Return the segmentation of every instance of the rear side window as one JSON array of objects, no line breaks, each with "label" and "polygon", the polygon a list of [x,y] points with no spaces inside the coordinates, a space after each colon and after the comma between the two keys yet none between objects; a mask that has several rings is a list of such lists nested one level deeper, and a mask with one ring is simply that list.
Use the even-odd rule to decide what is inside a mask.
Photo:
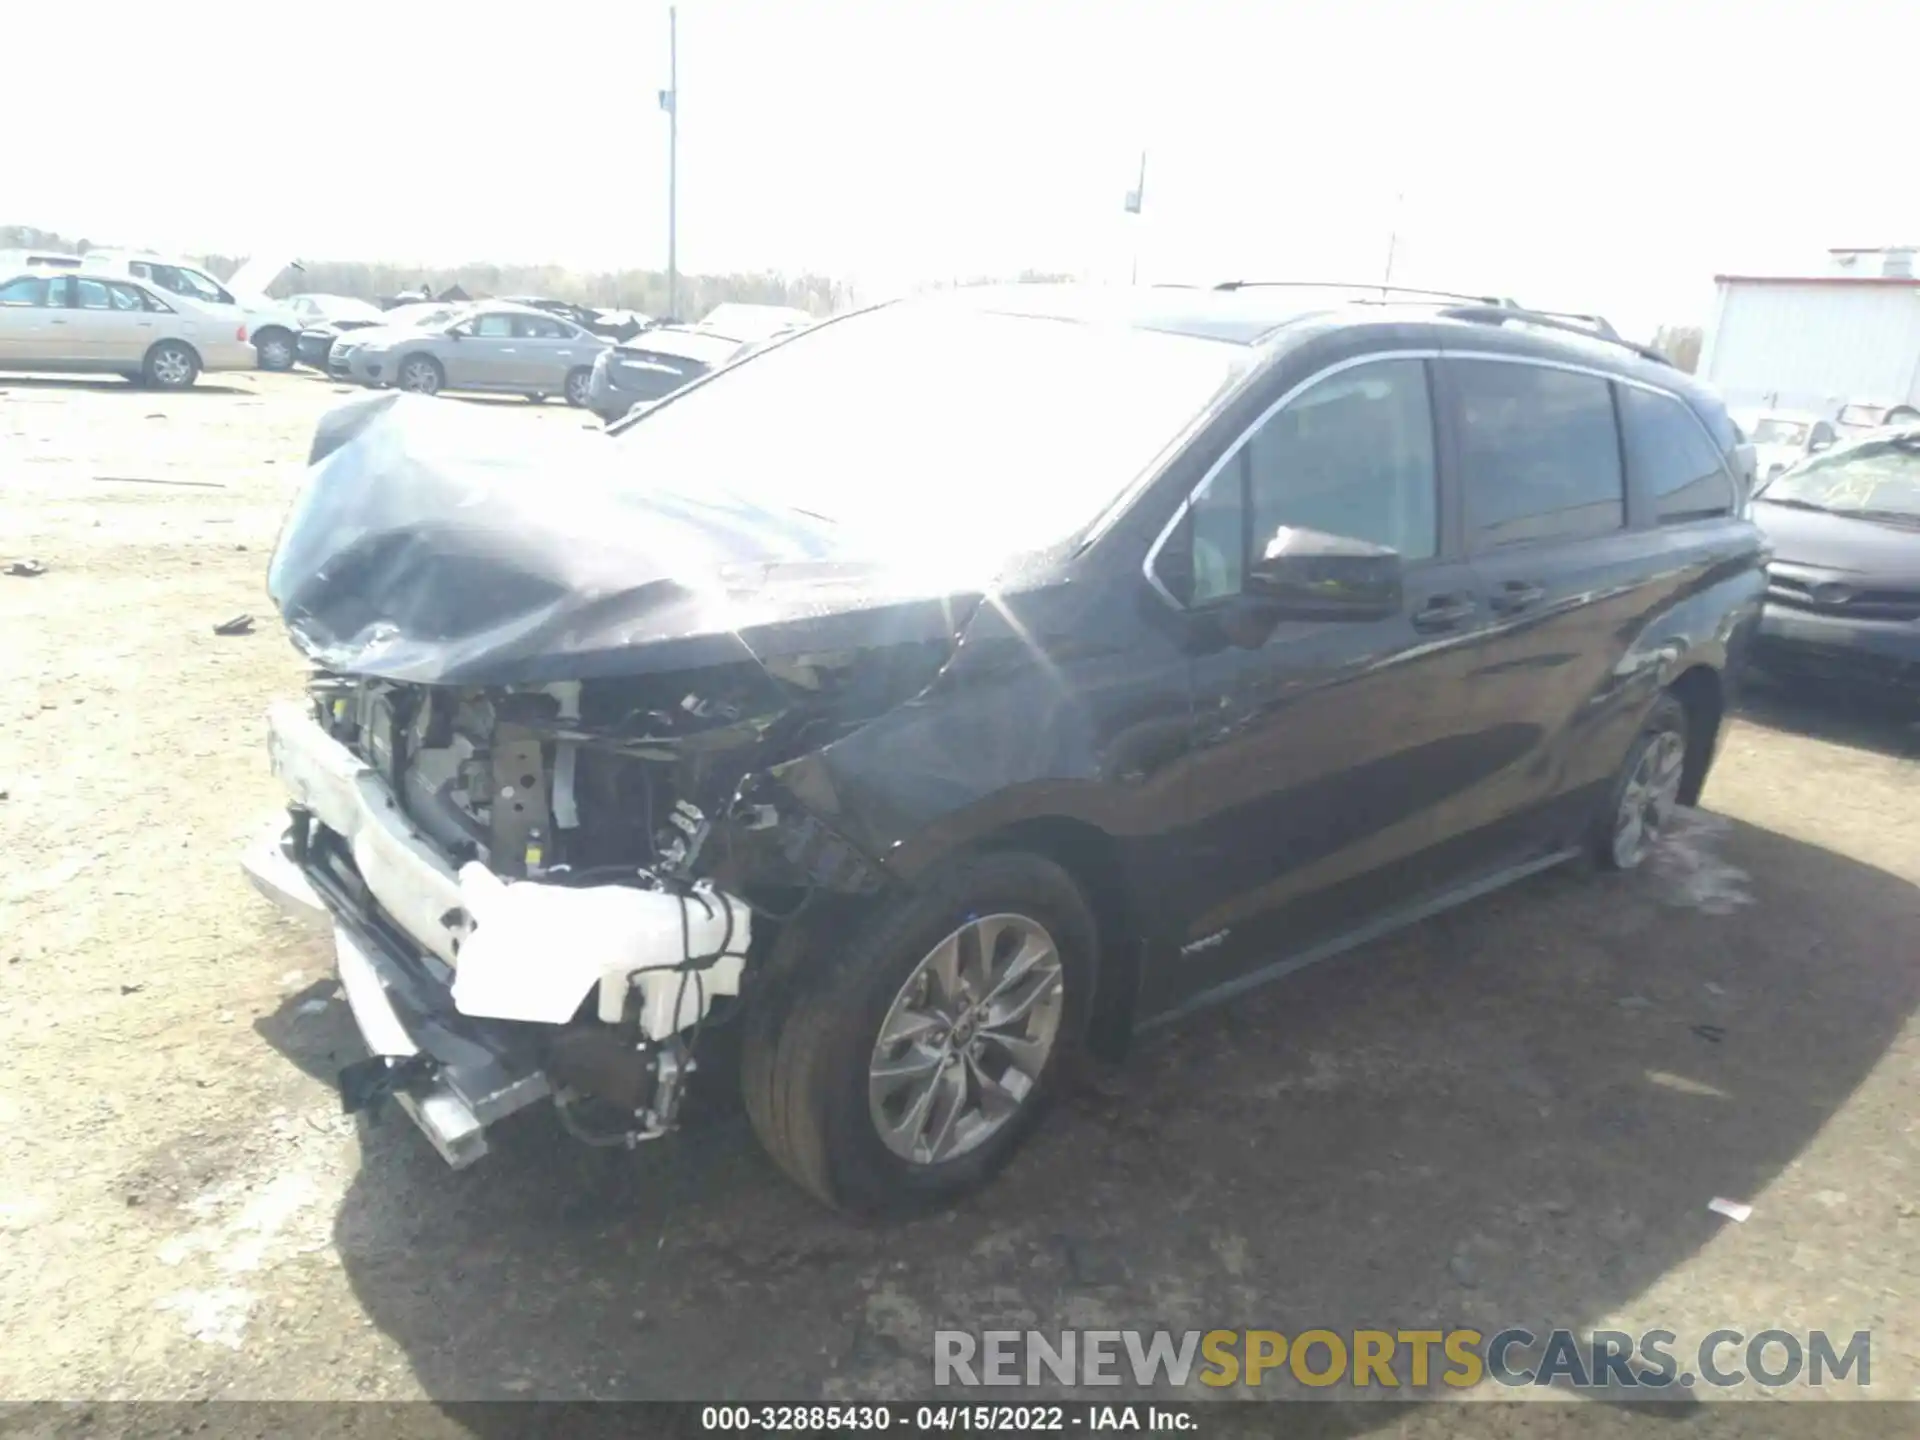
[{"label": "rear side window", "polygon": [[12,308],[38,308],[46,305],[49,285],[45,277],[25,276],[13,280],[0,287],[0,306]]},{"label": "rear side window", "polygon": [[1729,514],[1734,510],[1735,492],[1721,459],[1699,423],[1679,399],[1622,385],[1619,389],[1620,415],[1629,465],[1645,493],[1653,498],[1659,523],[1669,524]]},{"label": "rear side window", "polygon": [[1530,364],[1459,359],[1452,362],[1469,544],[1477,552],[1523,543],[1592,537],[1621,530],[1625,523],[1625,492],[1619,439],[1609,381],[1597,377]]}]

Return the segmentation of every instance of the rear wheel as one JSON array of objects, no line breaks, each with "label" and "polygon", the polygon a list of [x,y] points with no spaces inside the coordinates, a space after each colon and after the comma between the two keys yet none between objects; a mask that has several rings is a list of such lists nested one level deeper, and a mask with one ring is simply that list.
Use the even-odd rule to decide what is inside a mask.
[{"label": "rear wheel", "polygon": [[166,390],[183,390],[194,385],[200,370],[199,359],[192,349],[180,341],[160,341],[150,349],[144,361],[142,376],[146,383],[154,388]]},{"label": "rear wheel", "polygon": [[397,383],[399,389],[429,396],[438,394],[444,384],[444,371],[438,362],[429,355],[413,355],[404,360],[399,368]]},{"label": "rear wheel", "polygon": [[584,368],[576,368],[568,373],[565,382],[565,397],[568,404],[577,408],[587,407],[591,383],[591,370]]},{"label": "rear wheel", "polygon": [[770,962],[748,1016],[742,1075],[748,1113],[765,1148],[790,1176],[828,1204],[859,1213],[883,1213],[945,1203],[985,1182],[1029,1134],[1055,1089],[1061,1064],[1083,1023],[1096,943],[1094,920],[1077,886],[1061,867],[1036,854],[1005,852],[972,857],[917,891],[882,901],[850,934],[835,929],[831,950],[809,955],[797,941]]},{"label": "rear wheel", "polygon": [[1669,825],[1682,788],[1688,745],[1687,712],[1673,694],[1662,694],[1630,749],[1612,790],[1611,803],[1596,832],[1594,846],[1599,863],[1608,870],[1625,871],[1639,867]]},{"label": "rear wheel", "polygon": [[268,371],[283,372],[292,368],[297,354],[296,339],[286,331],[276,328],[267,328],[253,338],[260,368]]}]

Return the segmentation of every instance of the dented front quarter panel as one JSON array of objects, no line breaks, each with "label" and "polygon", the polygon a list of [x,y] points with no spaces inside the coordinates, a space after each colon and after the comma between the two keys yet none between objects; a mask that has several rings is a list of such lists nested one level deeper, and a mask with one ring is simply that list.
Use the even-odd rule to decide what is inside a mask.
[{"label": "dented front quarter panel", "polygon": [[986,597],[947,666],[926,691],[829,745],[772,768],[772,776],[805,807],[897,878],[909,882],[945,856],[1001,831],[1036,822],[1067,822],[1092,827],[1116,844],[1123,871],[1145,883],[1177,860],[1180,768],[1190,729],[1185,657],[1171,641],[1142,643],[1142,631],[1164,628],[1141,616],[1137,589],[1111,580],[1061,580]]}]

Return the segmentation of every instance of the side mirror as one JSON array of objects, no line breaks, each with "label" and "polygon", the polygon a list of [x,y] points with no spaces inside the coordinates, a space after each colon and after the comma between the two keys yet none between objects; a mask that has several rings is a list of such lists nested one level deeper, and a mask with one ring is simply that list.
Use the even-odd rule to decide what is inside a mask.
[{"label": "side mirror", "polygon": [[1311,620],[1370,620],[1388,618],[1403,609],[1403,563],[1398,551],[1364,541],[1285,525],[1276,531],[1245,577],[1244,591],[1278,619]]},{"label": "side mirror", "polygon": [[443,333],[449,338],[457,341],[464,338],[464,333],[462,329],[457,326],[450,326]]}]

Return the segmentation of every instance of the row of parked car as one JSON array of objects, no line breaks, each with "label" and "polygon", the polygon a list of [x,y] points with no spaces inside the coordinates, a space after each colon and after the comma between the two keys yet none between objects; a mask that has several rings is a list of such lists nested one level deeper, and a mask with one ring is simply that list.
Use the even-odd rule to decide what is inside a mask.
[{"label": "row of parked car", "polygon": [[559,396],[612,422],[752,348],[813,321],[809,313],[791,306],[722,303],[696,324],[658,323],[631,311],[600,310],[532,295],[473,301],[463,296],[382,306],[354,297],[309,292],[274,301],[264,293],[292,263],[271,257],[247,264],[225,284],[198,266],[152,253],[95,249],[83,255],[46,251],[0,251],[0,369],[115,374],[159,388],[185,388],[205,372],[250,369],[285,371],[297,364],[359,384],[433,394],[448,390]]},{"label": "row of parked car", "polygon": [[606,314],[556,300],[528,296],[473,302],[422,301],[367,315],[358,301],[319,296],[306,298],[334,306],[325,320],[300,332],[298,360],[335,378],[378,388],[390,387],[426,394],[454,391],[517,393],[538,400],[557,395],[610,421],[626,415],[636,404],[650,403],[758,345],[813,322],[811,314],[793,307],[739,303],[720,304],[697,324],[649,324],[622,337],[608,334]]}]

